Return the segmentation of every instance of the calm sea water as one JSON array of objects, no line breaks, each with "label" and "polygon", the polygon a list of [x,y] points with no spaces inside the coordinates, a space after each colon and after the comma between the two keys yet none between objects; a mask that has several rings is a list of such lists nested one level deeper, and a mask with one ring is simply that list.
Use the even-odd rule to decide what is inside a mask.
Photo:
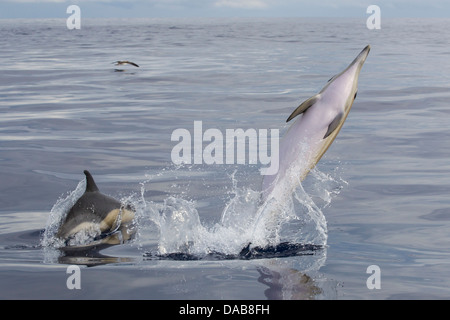
[{"label": "calm sea water", "polygon": [[[75,299],[415,299],[450,299],[450,199],[450,59],[450,20],[428,19],[382,20],[381,30],[367,30],[364,19],[213,19],[83,20],[81,30],[67,30],[65,20],[0,20],[0,299]],[[188,201],[191,211],[209,231],[208,235],[196,235],[197,229],[179,229],[179,234],[197,237],[204,242],[233,243],[232,237],[211,231],[220,220],[222,211],[236,192],[257,190],[261,181],[257,165],[197,165],[176,167],[171,162],[171,134],[177,127],[193,131],[194,121],[202,121],[204,128],[216,128],[225,132],[227,128],[286,129],[285,119],[300,102],[318,92],[330,77],[344,69],[368,43],[372,49],[360,75],[358,96],[344,127],[316,170],[304,183],[306,192],[326,219],[326,247],[312,255],[265,259],[180,261],[155,259],[150,256],[161,244],[161,235],[147,222],[144,210],[140,217],[141,230],[133,242],[105,249],[98,265],[87,260],[64,259],[41,245],[42,236],[54,204],[75,190],[86,169],[90,170],[102,192],[117,198],[134,198],[151,208],[174,200],[177,205]],[[66,285],[68,264],[78,264],[81,269],[81,290],[69,290]],[[367,268],[372,265],[379,266],[381,289],[367,288]],[[129,60],[141,65],[117,73],[112,61]]]}]

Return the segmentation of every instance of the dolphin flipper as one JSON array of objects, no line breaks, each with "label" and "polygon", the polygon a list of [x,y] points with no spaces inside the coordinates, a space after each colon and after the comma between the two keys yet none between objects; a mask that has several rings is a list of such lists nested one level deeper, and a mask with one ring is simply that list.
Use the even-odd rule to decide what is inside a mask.
[{"label": "dolphin flipper", "polygon": [[333,120],[330,124],[326,133],[323,139],[327,138],[335,129],[337,129],[340,124],[342,119],[344,115],[343,113],[339,113]]},{"label": "dolphin flipper", "polygon": [[288,122],[298,115],[305,112],[305,111],[316,103],[320,98],[320,94],[317,94],[303,102],[300,106],[296,108],[288,118],[286,121],[287,122]]}]

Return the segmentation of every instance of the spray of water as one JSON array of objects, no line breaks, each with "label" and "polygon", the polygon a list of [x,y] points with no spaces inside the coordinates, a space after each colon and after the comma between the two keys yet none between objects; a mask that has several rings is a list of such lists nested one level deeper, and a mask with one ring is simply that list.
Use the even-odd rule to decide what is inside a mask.
[{"label": "spray of water", "polygon": [[[270,197],[262,201],[260,191],[238,185],[235,171],[229,176],[231,187],[227,186],[229,197],[218,221],[211,225],[203,224],[196,201],[186,198],[182,195],[169,195],[161,202],[148,201],[145,197],[145,186],[164,175],[178,174],[183,168],[178,168],[166,169],[142,182],[140,195],[129,195],[125,201],[131,202],[136,209],[136,223],[138,230],[134,243],[145,251],[155,255],[163,255],[179,253],[195,256],[202,256],[214,253],[225,255],[237,255],[250,244],[255,247],[275,246],[281,243],[325,245],[327,240],[327,225],[322,210],[329,205],[333,197],[344,185],[345,181],[338,179],[314,169],[303,184],[293,179],[280,183]],[[74,191],[57,201],[51,211],[41,243],[45,247],[58,248],[64,245],[55,235],[66,214],[85,190],[86,184],[84,178]]]},{"label": "spray of water", "polygon": [[[232,189],[229,193],[229,198],[223,210],[219,221],[209,226],[203,224],[195,201],[187,200],[180,196],[169,196],[162,203],[146,202],[143,190],[138,211],[138,215],[144,224],[151,228],[157,244],[156,254],[164,255],[174,253],[180,253],[197,256],[202,256],[214,253],[220,253],[224,255],[238,255],[242,249],[250,244],[255,247],[275,246],[281,243],[304,244],[310,244],[318,246],[325,246],[327,239],[327,225],[322,210],[329,205],[334,195],[338,193],[345,182],[314,169],[310,174],[307,183],[307,188],[297,181],[296,186],[289,194],[283,188],[265,201],[261,201],[260,190],[256,191],[249,187],[238,187],[235,171],[230,177]],[[146,183],[152,183],[151,177]]]},{"label": "spray of water", "polygon": [[86,180],[82,179],[78,184],[75,190],[70,193],[65,197],[61,197],[54,205],[51,210],[48,219],[41,241],[41,245],[45,248],[57,248],[65,246],[64,241],[55,236],[60,226],[70,209],[77,201],[83,194],[86,188]]}]

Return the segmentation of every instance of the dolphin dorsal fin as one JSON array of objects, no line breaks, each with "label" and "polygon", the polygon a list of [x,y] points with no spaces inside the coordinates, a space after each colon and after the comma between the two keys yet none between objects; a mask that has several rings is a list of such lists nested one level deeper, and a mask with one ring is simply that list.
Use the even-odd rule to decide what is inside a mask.
[{"label": "dolphin dorsal fin", "polygon": [[320,98],[320,94],[317,94],[312,97],[308,99],[299,105],[294,111],[288,118],[286,121],[287,122],[288,122],[298,115],[305,112],[308,108],[315,104]]},{"label": "dolphin dorsal fin", "polygon": [[99,191],[99,190],[92,176],[88,170],[84,170],[84,173],[86,177],[86,188],[85,192],[92,192]]}]

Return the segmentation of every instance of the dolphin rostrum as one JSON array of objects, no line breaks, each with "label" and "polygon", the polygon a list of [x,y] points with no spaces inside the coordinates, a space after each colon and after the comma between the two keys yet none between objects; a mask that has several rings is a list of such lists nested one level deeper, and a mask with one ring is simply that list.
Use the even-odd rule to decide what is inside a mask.
[{"label": "dolphin rostrum", "polygon": [[[79,236],[85,237],[85,241],[81,245],[87,245],[91,243],[102,244],[117,244],[122,242],[131,238],[132,234],[129,228],[135,215],[134,209],[130,205],[126,205],[113,198],[103,194],[99,190],[92,176],[86,169],[84,173],[86,177],[86,188],[84,193],[77,201],[69,211],[59,228],[56,236],[70,246],[72,241]],[[80,245],[76,240],[76,245]]]},{"label": "dolphin rostrum", "polygon": [[282,188],[281,192],[290,194],[299,182],[303,180],[311,169],[315,166],[334,140],[341,128],[350,110],[357,93],[357,84],[360,71],[370,51],[370,45],[367,45],[345,70],[331,78],[323,89],[317,94],[300,104],[287,119],[287,123],[297,116],[301,115],[290,127],[280,143],[279,168],[277,174],[264,176],[262,187],[263,199],[267,199],[278,185]]}]

